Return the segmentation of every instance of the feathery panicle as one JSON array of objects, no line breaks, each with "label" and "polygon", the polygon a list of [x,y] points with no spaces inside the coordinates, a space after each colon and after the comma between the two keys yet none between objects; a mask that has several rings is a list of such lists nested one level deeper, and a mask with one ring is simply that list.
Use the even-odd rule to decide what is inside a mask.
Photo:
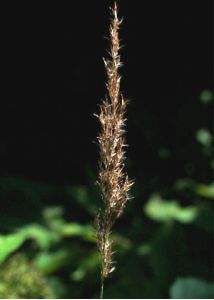
[{"label": "feathery panicle", "polygon": [[120,51],[120,44],[118,32],[122,21],[118,18],[117,7],[116,2],[114,6],[111,10],[112,16],[110,28],[110,44],[109,59],[104,59],[104,62],[107,74],[107,94],[105,99],[100,106],[100,112],[99,119],[101,127],[98,142],[100,155],[99,166],[99,178],[98,182],[100,187],[102,200],[104,201],[104,209],[97,214],[95,221],[95,226],[98,243],[98,247],[101,254],[102,266],[101,275],[103,279],[108,277],[110,273],[114,270],[112,263],[112,254],[110,234],[111,234],[111,229],[117,218],[119,218],[123,212],[126,203],[130,198],[128,193],[133,183],[128,178],[128,177],[124,171],[125,150],[124,152],[125,142],[124,134],[125,132],[125,115],[127,102],[123,97],[120,91],[120,82],[121,78],[119,72],[119,68],[122,64],[120,60],[119,49]]}]

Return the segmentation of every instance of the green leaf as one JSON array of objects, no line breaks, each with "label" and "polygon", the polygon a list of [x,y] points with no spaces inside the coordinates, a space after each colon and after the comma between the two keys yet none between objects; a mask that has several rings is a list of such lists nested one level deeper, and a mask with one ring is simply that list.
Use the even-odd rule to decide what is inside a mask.
[{"label": "green leaf", "polygon": [[77,236],[81,237],[86,240],[93,241],[94,243],[95,239],[96,241],[92,226],[88,225],[81,225],[77,223],[67,223],[63,225],[60,232],[62,236],[69,236],[69,237],[73,236]]},{"label": "green leaf", "polygon": [[22,245],[24,241],[28,239],[32,239],[36,241],[40,248],[45,248],[49,247],[51,243],[56,241],[58,240],[58,236],[53,232],[40,225],[36,224],[32,224],[21,229],[16,233],[7,235],[0,235],[0,263],[4,261],[9,255],[15,251]]},{"label": "green leaf", "polygon": [[69,255],[68,251],[64,250],[60,250],[52,253],[47,252],[43,252],[41,253],[35,258],[35,262],[36,264],[39,268],[41,270],[45,273],[47,274],[52,273],[56,271],[60,268],[65,265],[69,257]]},{"label": "green leaf", "polygon": [[178,278],[173,284],[170,289],[170,297],[173,299],[210,299],[214,298],[214,285],[205,281],[195,278]]},{"label": "green leaf", "polygon": [[198,211],[196,207],[192,206],[187,207],[183,208],[175,201],[166,201],[162,199],[159,195],[153,195],[149,200],[145,206],[144,210],[146,215],[152,219],[156,221],[163,222],[175,220],[182,223],[190,223],[195,220],[198,214]]},{"label": "green leaf", "polygon": [[15,251],[22,245],[25,240],[25,236],[21,233],[14,233],[16,234],[12,234],[4,236],[5,235],[0,235],[0,263],[2,263],[9,255]]},{"label": "green leaf", "polygon": [[214,98],[214,95],[213,94],[210,90],[206,89],[208,90],[203,90],[200,95],[200,99],[202,103],[206,104],[212,102]]},{"label": "green leaf", "polygon": [[20,232],[24,235],[26,239],[31,239],[35,240],[39,247],[44,248],[42,249],[47,248],[53,243],[57,241],[58,241],[59,237],[57,234],[38,224],[31,224],[21,229]]},{"label": "green leaf", "polygon": [[207,198],[214,199],[214,183],[213,183],[209,185],[202,184],[198,184],[196,187],[195,192],[200,196]]},{"label": "green leaf", "polygon": [[198,130],[196,134],[196,138],[198,142],[202,144],[202,145],[206,147],[210,147],[212,142],[212,137],[211,133],[206,129],[202,128]]}]

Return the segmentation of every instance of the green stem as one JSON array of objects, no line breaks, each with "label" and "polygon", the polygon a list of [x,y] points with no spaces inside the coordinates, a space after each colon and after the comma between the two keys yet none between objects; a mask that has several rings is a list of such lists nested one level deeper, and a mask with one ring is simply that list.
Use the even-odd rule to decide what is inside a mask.
[{"label": "green stem", "polygon": [[103,299],[103,295],[104,285],[104,279],[101,273],[101,284],[100,295],[100,299]]}]

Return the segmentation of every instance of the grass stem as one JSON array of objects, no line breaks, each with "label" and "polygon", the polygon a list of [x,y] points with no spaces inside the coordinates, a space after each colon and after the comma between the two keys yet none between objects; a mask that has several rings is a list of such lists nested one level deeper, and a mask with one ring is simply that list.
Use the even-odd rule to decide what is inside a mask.
[{"label": "grass stem", "polygon": [[100,299],[103,299],[104,283],[104,279],[101,273],[101,281],[100,294]]}]

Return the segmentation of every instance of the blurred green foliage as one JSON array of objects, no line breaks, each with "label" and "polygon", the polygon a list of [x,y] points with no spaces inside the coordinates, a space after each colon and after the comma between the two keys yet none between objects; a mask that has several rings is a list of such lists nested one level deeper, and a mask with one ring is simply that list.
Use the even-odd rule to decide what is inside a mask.
[{"label": "blurred green foliage", "polygon": [[194,278],[178,278],[172,286],[170,290],[170,294],[172,299],[187,299],[185,298],[192,299],[197,299],[195,298],[204,299],[208,299],[213,298],[214,292],[214,286],[212,283],[208,283],[202,280]]},{"label": "blurred green foliage", "polygon": [[30,262],[22,255],[15,255],[11,258],[1,267],[0,274],[1,281],[0,282],[0,292],[1,298],[7,298],[11,299],[22,298],[54,298],[55,296],[53,291],[51,287],[49,286],[47,281],[42,273],[34,264]]},{"label": "blurred green foliage", "polygon": [[182,223],[191,223],[197,216],[197,208],[194,206],[182,208],[179,205],[176,201],[165,201],[158,195],[153,195],[149,200],[145,206],[145,212],[151,219],[164,222],[168,222],[174,220],[178,221]]},{"label": "blurred green foliage", "polygon": [[200,98],[202,103],[206,104],[212,102],[214,100],[214,96],[212,92],[211,91],[207,89],[208,90],[203,90],[201,93]]},{"label": "blurred green foliage", "polygon": [[[98,297],[100,280],[99,257],[92,225],[95,213],[101,203],[98,189],[95,184],[96,176],[94,170],[88,170],[88,185],[82,186],[72,186],[40,183],[17,177],[5,177],[0,179],[0,194],[2,206],[0,213],[0,298],[93,298]],[[199,180],[192,175],[190,163],[184,177],[177,177],[173,183],[161,182],[160,178],[153,176],[150,181],[142,181],[142,177],[137,175],[135,185],[132,192],[135,199],[127,206],[126,213],[116,225],[113,232],[116,266],[116,270],[110,279],[106,282],[104,294],[105,298],[190,298],[195,297],[214,298],[212,285],[213,279],[213,256],[214,184],[210,175],[210,180]],[[204,124],[200,128],[196,128],[193,136],[189,138],[188,142],[198,148],[203,158],[199,165],[198,155],[193,157],[193,163],[209,174],[213,169],[213,138],[208,128]],[[158,159],[163,160],[166,165],[173,156],[167,147],[159,146]],[[208,105],[212,102],[213,96],[211,92],[205,91],[200,94],[201,105]]]}]

